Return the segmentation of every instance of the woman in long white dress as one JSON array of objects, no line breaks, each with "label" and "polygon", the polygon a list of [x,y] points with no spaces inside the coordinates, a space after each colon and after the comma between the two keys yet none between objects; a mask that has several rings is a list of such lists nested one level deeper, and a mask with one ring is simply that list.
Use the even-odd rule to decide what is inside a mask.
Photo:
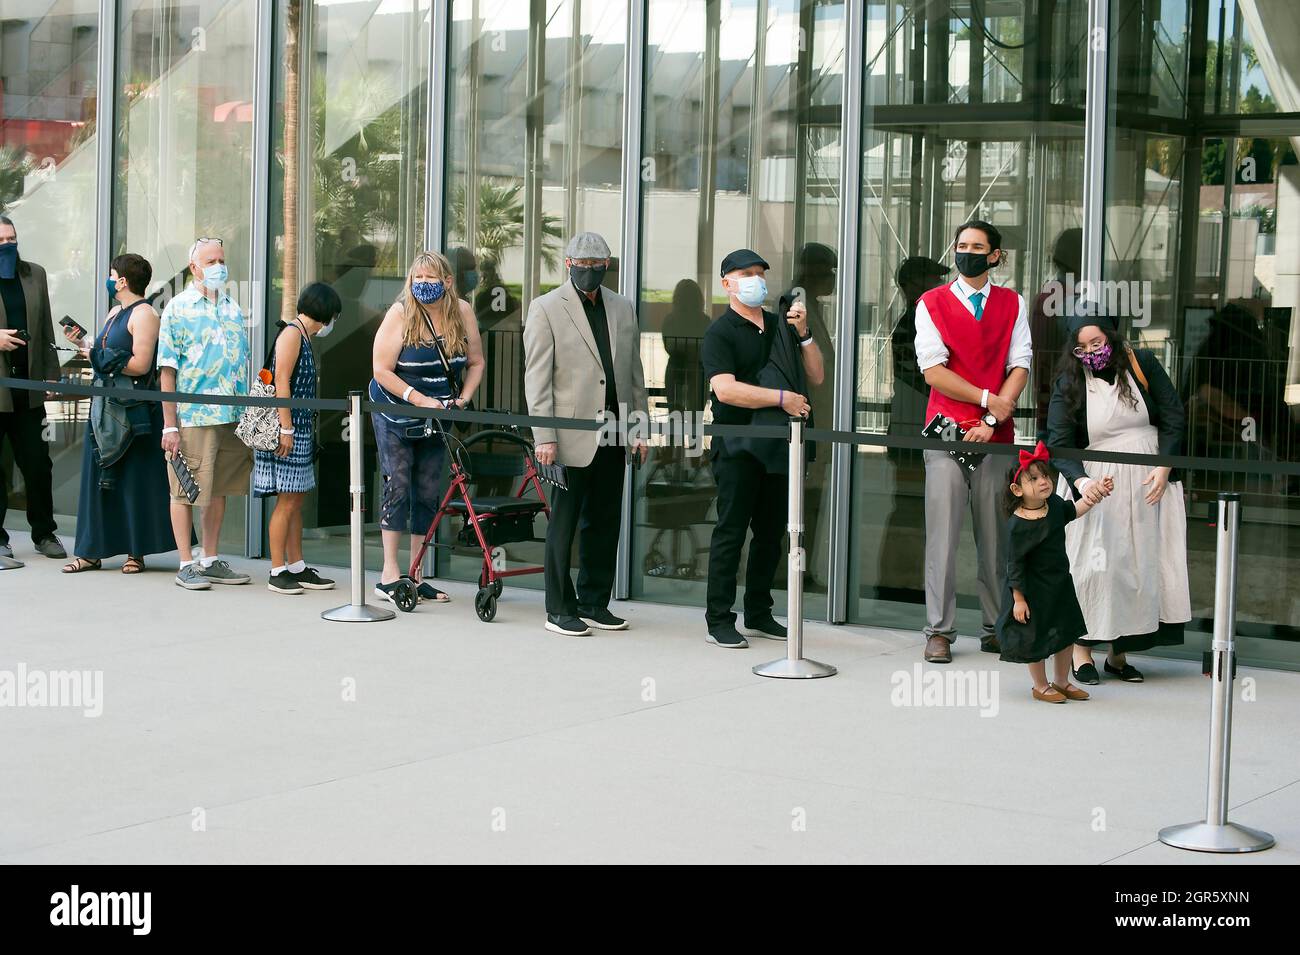
[{"label": "woman in long white dress", "polygon": [[[1091,655],[1095,645],[1110,644],[1104,671],[1126,682],[1142,682],[1143,675],[1127,661],[1126,653],[1182,643],[1184,626],[1191,618],[1186,551],[1186,513],[1181,479],[1169,468],[1054,458],[1063,482],[1060,492],[1099,501],[1107,495],[1099,479],[1110,476],[1115,484],[1107,501],[1067,527],[1067,545],[1075,587],[1089,632],[1074,648],[1074,678],[1081,683],[1094,684],[1101,681]],[[1183,406],[1171,381],[1152,351],[1130,348],[1109,318],[1081,316],[1070,321],[1070,338],[1052,394],[1048,418],[1048,444],[1054,448],[1171,455],[1180,453],[1185,420]]]}]

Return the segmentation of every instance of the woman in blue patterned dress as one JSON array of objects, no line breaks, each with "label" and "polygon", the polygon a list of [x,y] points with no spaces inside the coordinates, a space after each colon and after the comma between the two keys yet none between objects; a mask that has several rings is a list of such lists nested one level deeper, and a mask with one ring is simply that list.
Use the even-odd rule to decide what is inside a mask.
[{"label": "woman in blue patterned dress", "polygon": [[[334,581],[324,578],[305,564],[302,551],[303,525],[302,510],[307,492],[315,488],[314,460],[316,411],[308,408],[280,408],[280,445],[275,451],[255,451],[253,482],[256,497],[279,497],[267,528],[272,565],[267,589],[280,594],[302,594],[304,589],[325,590],[334,588]],[[340,297],[330,285],[317,282],[304,287],[297,301],[297,318],[279,328],[269,367],[277,397],[311,399],[317,397],[317,370],[311,339],[328,335],[342,307]]]}]

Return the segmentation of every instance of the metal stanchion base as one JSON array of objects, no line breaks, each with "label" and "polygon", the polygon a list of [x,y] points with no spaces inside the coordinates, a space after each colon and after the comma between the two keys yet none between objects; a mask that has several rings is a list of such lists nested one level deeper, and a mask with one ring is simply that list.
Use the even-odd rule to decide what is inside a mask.
[{"label": "metal stanchion base", "polygon": [[25,566],[24,562],[4,556],[0,556],[0,570],[18,569]]},{"label": "metal stanchion base", "polygon": [[1204,822],[1197,822],[1163,828],[1159,833],[1159,841],[1177,848],[1207,852],[1230,853],[1260,851],[1273,847],[1275,843],[1274,837],[1264,832],[1235,824],[1216,825]]},{"label": "metal stanchion base", "polygon": [[357,605],[348,604],[320,613],[323,619],[336,622],[375,622],[393,619],[396,615],[394,611],[388,609],[371,606],[367,604]]},{"label": "metal stanchion base", "polygon": [[838,672],[836,667],[807,659],[790,660],[785,657],[763,664],[752,667],[754,674],[766,677],[788,679],[813,679],[833,676]]}]

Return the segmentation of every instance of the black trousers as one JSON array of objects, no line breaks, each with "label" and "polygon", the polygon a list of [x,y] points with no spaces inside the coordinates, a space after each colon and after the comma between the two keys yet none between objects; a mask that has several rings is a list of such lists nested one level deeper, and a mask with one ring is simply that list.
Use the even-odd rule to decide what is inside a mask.
[{"label": "black trousers", "polygon": [[[0,412],[0,451],[6,439],[12,447],[15,460],[24,480],[26,497],[26,512],[34,542],[54,535],[56,528],[52,491],[52,464],[47,443],[44,439],[42,422],[45,414],[43,403],[36,407],[12,412]],[[7,475],[0,476],[0,543],[8,543],[9,538],[3,527],[8,507]]]},{"label": "black trousers", "polygon": [[772,585],[781,556],[782,540],[787,514],[788,475],[768,472],[757,459],[745,452],[732,455],[719,455],[713,459],[712,468],[717,488],[717,520],[711,535],[706,603],[706,622],[709,627],[736,622],[736,615],[732,609],[736,595],[739,564],[747,529],[752,531],[745,585],[744,612],[746,622],[757,623],[772,616]]},{"label": "black trousers", "polygon": [[[547,614],[575,615],[579,607],[600,609],[608,606],[614,580],[626,457],[625,449],[616,445],[598,447],[592,462],[586,467],[566,467],[568,489],[548,488],[550,514],[546,538],[544,568]],[[574,537],[578,538],[578,570],[576,591],[569,571]]]}]

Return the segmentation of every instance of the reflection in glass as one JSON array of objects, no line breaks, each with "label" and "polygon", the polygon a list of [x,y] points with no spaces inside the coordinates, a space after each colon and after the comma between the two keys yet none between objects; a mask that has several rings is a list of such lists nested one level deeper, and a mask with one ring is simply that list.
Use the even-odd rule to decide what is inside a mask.
[{"label": "reflection in glass", "polygon": [[[97,7],[69,0],[4,0],[0,7],[0,213],[13,220],[23,258],[45,267],[53,321],[69,314],[87,328],[95,327],[94,302],[101,269],[95,261],[95,221],[86,211],[95,209],[97,147],[95,121],[99,29]],[[70,533],[74,527],[82,429],[89,403],[71,400],[45,403],[48,419],[54,426],[50,450],[54,465],[54,505],[61,532]],[[0,479],[10,484],[9,516],[20,515],[25,505],[20,473],[12,465],[12,454],[6,449]],[[59,354],[67,374],[80,375],[87,365],[69,352]],[[66,344],[57,327],[51,330],[56,344]]]},{"label": "reflection in glass", "polygon": [[[699,368],[699,340],[727,303],[718,268],[725,253],[751,247],[768,261],[769,310],[801,297],[827,362],[827,384],[810,397],[819,426],[830,427],[835,323],[841,108],[844,43],[844,4],[793,0],[734,2],[653,0],[648,4],[644,141],[640,314],[646,375],[653,415],[678,422],[701,414],[709,390]],[[707,458],[690,449],[659,447],[639,476],[634,519],[632,595],[702,603],[715,491]],[[822,498],[830,455],[824,448],[808,474],[806,515],[810,612],[823,614],[829,538]]]},{"label": "reflection in glass", "polygon": [[[400,289],[413,256],[423,247],[423,186],[427,122],[428,0],[396,0],[379,4],[364,0],[289,0],[277,25],[285,54],[277,80],[273,136],[278,161],[272,168],[269,316],[291,320],[299,288],[313,281],[329,282],[340,295],[343,308],[330,337],[314,341],[322,395],[336,397],[363,386],[370,377],[373,338],[383,316]],[[308,560],[345,565],[348,518],[347,451],[343,415],[326,411],[318,421],[317,489],[304,504]],[[380,499],[373,438],[367,429],[364,472],[369,475],[367,506]]]}]

